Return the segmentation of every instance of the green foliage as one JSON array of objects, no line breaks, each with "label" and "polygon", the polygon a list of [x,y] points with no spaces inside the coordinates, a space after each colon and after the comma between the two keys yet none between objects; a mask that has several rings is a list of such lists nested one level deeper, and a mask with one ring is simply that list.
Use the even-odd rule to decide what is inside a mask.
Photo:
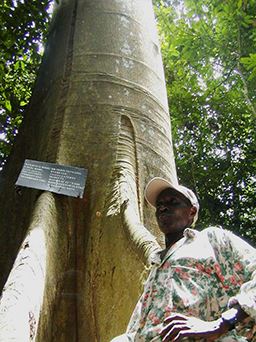
[{"label": "green foliage", "polygon": [[256,91],[256,24],[256,1],[182,0],[170,1],[155,1],[155,8],[158,22],[166,75],[169,104],[170,108],[177,165],[180,181],[194,189],[200,198],[201,208],[200,222],[202,226],[214,224],[221,225],[255,241],[256,243],[256,234],[253,228],[256,222],[255,215],[255,190],[256,186],[255,169],[255,157],[256,146],[255,141]]},{"label": "green foliage", "polygon": [[15,136],[22,121],[23,114],[31,95],[31,91],[35,78],[36,73],[41,60],[42,53],[40,49],[45,39],[49,17],[47,10],[50,4],[50,0],[3,0],[0,5],[0,22],[1,26],[0,37],[0,169],[9,153]]},{"label": "green foliage", "polygon": [[240,61],[244,66],[247,69],[245,70],[251,71],[251,74],[248,79],[250,80],[255,79],[256,79],[256,55],[255,53],[251,53],[250,52],[249,57],[241,57]]}]

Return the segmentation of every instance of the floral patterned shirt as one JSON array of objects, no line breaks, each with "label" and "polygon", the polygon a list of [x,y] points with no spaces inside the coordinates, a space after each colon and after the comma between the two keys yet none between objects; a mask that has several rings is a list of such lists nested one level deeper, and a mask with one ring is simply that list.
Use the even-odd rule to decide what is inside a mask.
[{"label": "floral patterned shirt", "polygon": [[[210,227],[201,232],[188,228],[184,232],[184,237],[169,249],[162,258],[163,251],[158,253],[156,262],[152,266],[148,279],[145,284],[144,291],[131,317],[125,336],[128,341],[138,342],[161,341],[159,333],[163,326],[163,320],[173,312],[182,313],[189,316],[195,316],[207,321],[218,319],[224,311],[238,303],[249,316],[246,321],[239,325],[232,331],[217,340],[222,342],[243,341],[256,341],[256,330],[255,326],[256,314],[256,250],[231,232],[220,228]],[[195,341],[190,338],[185,341]]]}]

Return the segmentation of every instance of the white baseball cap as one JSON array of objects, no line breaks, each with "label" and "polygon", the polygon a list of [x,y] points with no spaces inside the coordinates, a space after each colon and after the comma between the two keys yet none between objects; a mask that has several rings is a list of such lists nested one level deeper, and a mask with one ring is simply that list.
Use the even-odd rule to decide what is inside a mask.
[{"label": "white baseball cap", "polygon": [[195,215],[193,221],[194,225],[198,218],[199,207],[199,203],[197,198],[193,191],[184,186],[177,184],[173,184],[170,182],[160,177],[156,177],[151,180],[150,180],[146,186],[145,191],[145,197],[148,203],[154,207],[156,207],[156,200],[159,194],[164,190],[168,188],[170,188],[174,189],[179,192],[187,198],[194,207],[196,207],[197,211]]}]

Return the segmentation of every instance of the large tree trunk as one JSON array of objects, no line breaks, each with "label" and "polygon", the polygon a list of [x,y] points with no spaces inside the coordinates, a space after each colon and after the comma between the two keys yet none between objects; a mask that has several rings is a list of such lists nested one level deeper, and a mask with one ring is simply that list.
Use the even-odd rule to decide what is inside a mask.
[{"label": "large tree trunk", "polygon": [[[13,152],[2,176],[1,189],[0,244],[3,295],[1,300],[0,341],[97,341],[104,342],[124,330],[141,288],[141,274],[159,246],[160,239],[154,220],[154,214],[144,201],[143,190],[146,183],[152,176],[163,176],[176,181],[176,176],[170,134],[170,126],[163,70],[151,0],[63,0],[56,10],[44,58],[31,102]],[[26,188],[16,190],[14,185],[25,158],[87,168],[89,172],[84,199],[77,199]]]}]

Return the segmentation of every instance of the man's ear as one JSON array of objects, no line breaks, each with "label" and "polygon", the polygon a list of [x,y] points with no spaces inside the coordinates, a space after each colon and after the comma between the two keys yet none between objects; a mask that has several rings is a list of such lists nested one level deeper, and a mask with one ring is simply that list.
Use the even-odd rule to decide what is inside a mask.
[{"label": "man's ear", "polygon": [[195,216],[197,212],[197,208],[194,206],[193,205],[190,209],[190,212],[191,218],[195,218],[193,217]]}]

